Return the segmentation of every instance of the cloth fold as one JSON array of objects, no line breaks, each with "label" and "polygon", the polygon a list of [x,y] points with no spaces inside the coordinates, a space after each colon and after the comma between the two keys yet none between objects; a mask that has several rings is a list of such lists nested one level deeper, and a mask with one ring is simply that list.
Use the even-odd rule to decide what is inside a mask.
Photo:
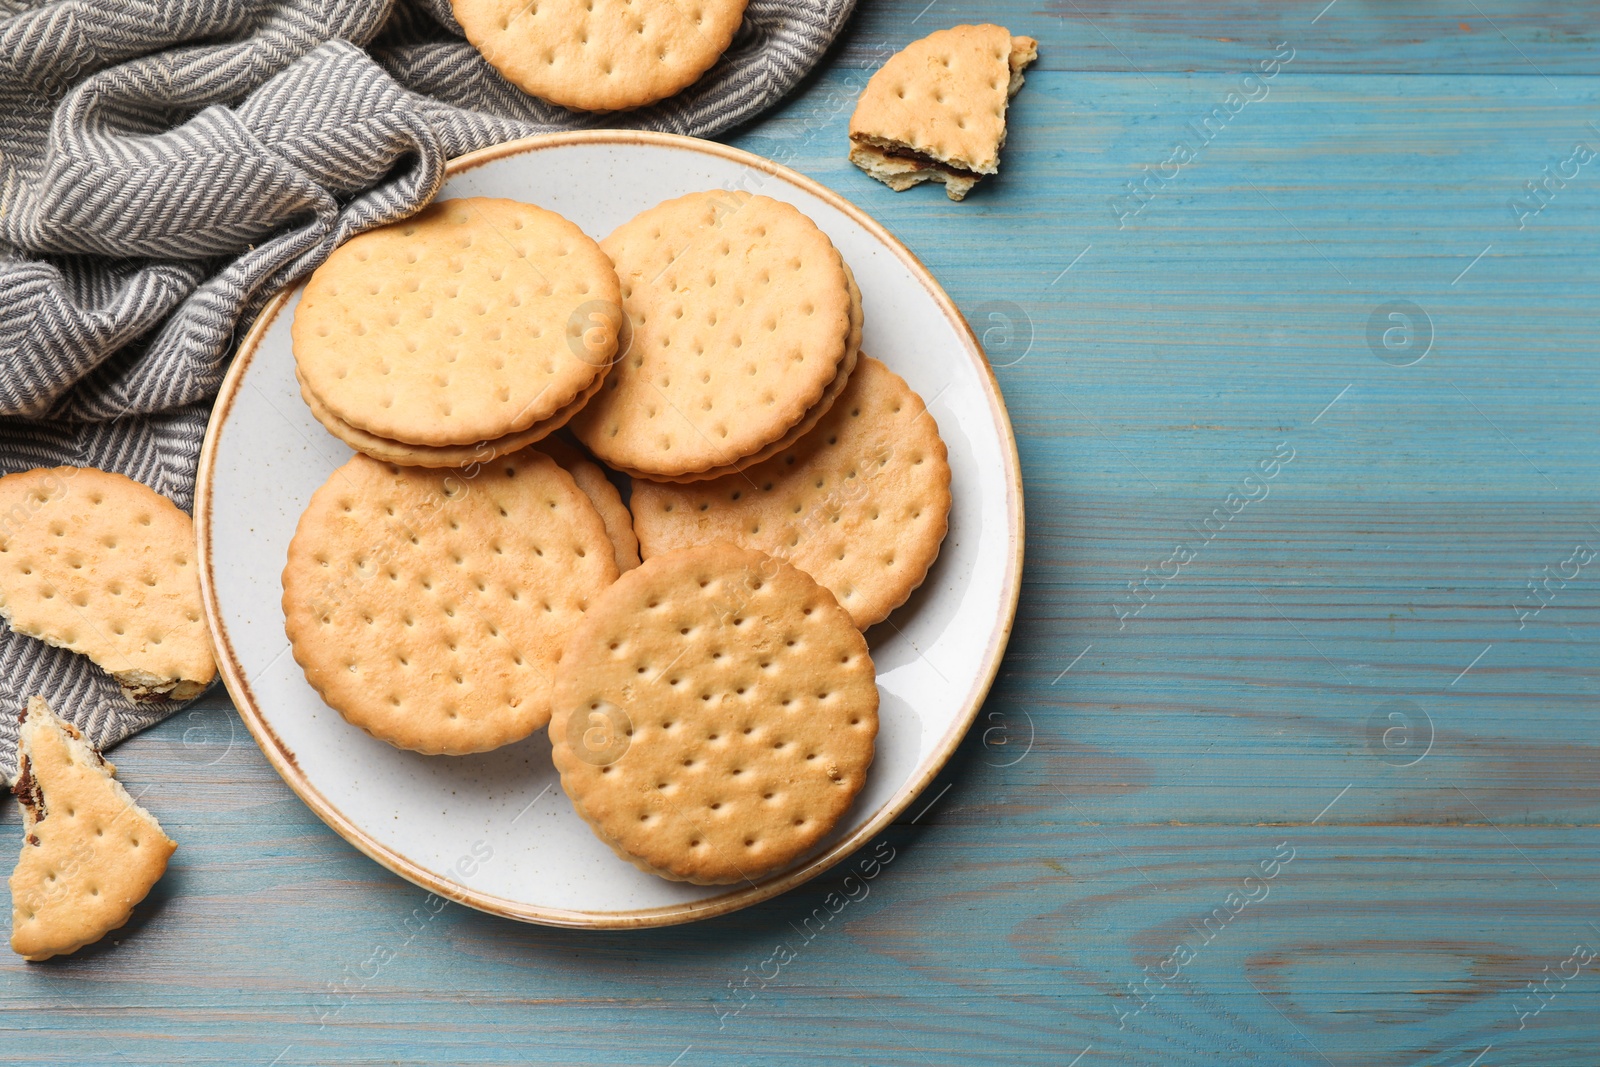
[{"label": "cloth fold", "polygon": [[[513,138],[565,129],[632,127],[708,137],[747,120],[779,100],[819,61],[850,15],[855,0],[750,0],[741,31],[715,67],[682,94],[648,108],[610,115],[578,114],[529,96],[501,78],[462,37],[446,0],[62,0],[41,3],[0,0],[0,319],[0,473],[56,464],[93,466],[128,474],[190,510],[196,462],[209,410],[236,338],[276,289],[314,268],[348,236],[411,214],[437,194],[448,158]],[[39,693],[103,748],[177,710],[175,705],[133,705],[87,660],[6,631],[0,635],[0,773],[15,773],[16,708]]]}]

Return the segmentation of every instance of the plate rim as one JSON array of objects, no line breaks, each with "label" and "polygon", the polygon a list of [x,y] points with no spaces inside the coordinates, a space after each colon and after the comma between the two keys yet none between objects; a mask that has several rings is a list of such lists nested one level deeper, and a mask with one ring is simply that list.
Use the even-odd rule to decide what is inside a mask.
[{"label": "plate rim", "polygon": [[224,685],[259,748],[285,783],[328,827],[381,866],[440,897],[504,918],[554,927],[582,929],[632,929],[673,925],[722,915],[771,899],[820,875],[859,850],[903,812],[941,772],[968,733],[993,684],[1009,640],[1020,595],[1025,533],[1021,471],[1015,436],[998,381],[971,326],[929,270],[909,248],[863,210],[814,179],[758,155],[720,143],[674,134],[643,131],[591,130],[538,135],[509,141],[448,160],[443,171],[445,179],[506,157],[576,144],[645,144],[709,154],[762,171],[817,197],[862,227],[904,263],[964,339],[968,357],[976,364],[991,412],[1003,432],[1010,553],[1003,579],[1002,593],[979,673],[960,713],[909,778],[853,832],[803,864],[723,894],[691,902],[622,911],[594,912],[534,905],[483,892],[431,873],[397,850],[378,842],[328,800],[302,772],[294,755],[263,716],[235,652],[217,601],[212,549],[215,461],[221,433],[263,337],[301,281],[290,281],[266,303],[242,339],[221,385],[203,439],[197,474],[194,511],[202,599]]}]

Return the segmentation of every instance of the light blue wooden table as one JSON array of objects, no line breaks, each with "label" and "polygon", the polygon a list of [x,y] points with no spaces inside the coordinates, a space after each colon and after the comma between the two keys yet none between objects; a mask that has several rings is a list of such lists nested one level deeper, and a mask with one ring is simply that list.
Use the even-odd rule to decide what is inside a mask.
[{"label": "light blue wooden table", "polygon": [[[1217,0],[960,4],[869,1],[823,71],[778,113],[732,140],[810,173],[875,214],[923,257],[986,338],[1017,428],[1029,498],[1028,568],[1016,631],[996,688],[963,751],[880,849],[894,858],[861,898],[807,939],[802,926],[838,877],[724,919],[669,930],[594,934],[522,926],[451,906],[440,910],[326,830],[271,773],[222,695],[119,748],[116,759],[182,844],[169,875],[118,940],[44,967],[0,960],[0,1062],[24,1064],[752,1064],[1593,1065],[1600,1062],[1600,686],[1600,473],[1594,324],[1600,269],[1600,88],[1594,3]],[[844,162],[844,133],[853,96],[885,54],[934,29],[989,18],[1040,38],[1042,58],[1014,108],[1004,173],[957,206],[929,187],[896,196]],[[781,942],[797,955],[776,973],[769,960]]]}]

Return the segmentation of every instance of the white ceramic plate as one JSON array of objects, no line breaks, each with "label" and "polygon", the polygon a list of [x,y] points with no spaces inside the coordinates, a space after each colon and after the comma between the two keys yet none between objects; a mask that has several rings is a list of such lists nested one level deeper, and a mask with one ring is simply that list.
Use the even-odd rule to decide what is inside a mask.
[{"label": "white ceramic plate", "polygon": [[396,749],[351,726],[320,700],[289,653],[280,603],[280,574],[296,523],[312,493],[351,453],[317,423],[299,398],[288,331],[300,288],[278,295],[246,336],[220,392],[201,456],[196,508],[204,596],[227,688],[261,747],[284,779],[327,824],[379,863],[441,896],[515,919],[568,926],[622,927],[676,923],[722,913],[771,897],[826,870],[875,836],[931,782],[970,726],[997,670],[1013,619],[1019,587],[1023,541],[1022,494],[1015,445],[1002,398],[976,340],[951,301],[915,257],[873,220],[829,190],[772,162],[719,144],[668,135],[594,131],[526,139],[453,160],[441,197],[494,196],[520,199],[557,211],[597,238],[660,200],[710,188],[741,188],[792,203],[824,229],[854,269],[865,303],[864,351],[886,362],[925,398],[949,447],[954,502],[948,538],[923,588],[869,636],[881,695],[881,733],[866,787],[834,833],[798,865],[753,884],[707,888],[661,880],[620,861],[574,813],[561,789],[545,732],[498,751],[470,757],[428,757]]}]

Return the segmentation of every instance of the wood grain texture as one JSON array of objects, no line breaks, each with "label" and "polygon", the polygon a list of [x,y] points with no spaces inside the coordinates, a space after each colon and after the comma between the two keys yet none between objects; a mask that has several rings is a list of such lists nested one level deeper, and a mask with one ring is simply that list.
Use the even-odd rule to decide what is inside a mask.
[{"label": "wood grain texture", "polygon": [[[778,113],[734,139],[821,179],[883,220],[931,266],[984,337],[1014,416],[1029,494],[1029,566],[1014,638],[993,695],[958,757],[899,826],[834,875],[760,907],[694,926],[626,934],[531,928],[436,903],[359,855],[316,821],[269,770],[220,694],[118,749],[123,775],[181,844],[167,879],[118,940],[43,967],[0,960],[3,1059],[16,1064],[871,1064],[1592,1066],[1600,1009],[1600,692],[1600,501],[1593,324],[1600,283],[1600,158],[1531,201],[1525,189],[1583,142],[1600,150],[1600,79],[1571,75],[1592,65],[1592,9],[1478,1],[1465,9],[1341,0],[1324,15],[1267,3],[967,6],[867,3],[830,65]],[[843,160],[847,114],[877,43],[993,17],[1041,38],[1043,62],[1015,103],[1002,174],[956,205],[932,188],[894,195]],[[1296,54],[1179,166],[1161,166],[1272,45],[1287,38]],[[1158,176],[1130,213],[1126,183],[1143,181]]]},{"label": "wood grain texture", "polygon": [[845,64],[875,68],[880,47],[896,50],[934,30],[962,23],[993,22],[1038,38],[1044,46],[1034,70],[1140,72],[1237,70],[1250,65],[1275,42],[1286,41],[1308,48],[1302,66],[1320,72],[1469,73],[1532,76],[1591,73],[1600,21],[1589,5],[1512,0],[1477,0],[1459,5],[1375,0],[1227,0],[1185,5],[1163,0],[1049,0],[1043,4],[1009,0],[988,0],[982,4],[895,2],[862,3],[841,59]]}]

